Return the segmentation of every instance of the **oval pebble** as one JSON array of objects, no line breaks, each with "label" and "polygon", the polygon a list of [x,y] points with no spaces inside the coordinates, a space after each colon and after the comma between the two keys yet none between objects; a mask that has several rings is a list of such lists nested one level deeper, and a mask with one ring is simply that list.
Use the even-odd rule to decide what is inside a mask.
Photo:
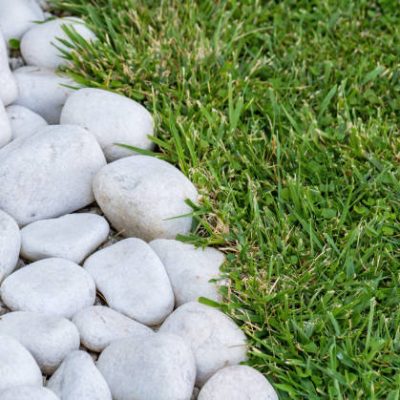
[{"label": "oval pebble", "polygon": [[17,83],[10,69],[9,65],[9,61],[6,43],[0,28],[0,101],[5,105],[11,104],[14,100],[15,101],[18,95]]},{"label": "oval pebble", "polygon": [[125,236],[132,236],[148,241],[158,238],[174,239],[179,234],[186,234],[191,230],[192,217],[187,215],[193,210],[184,201],[189,198],[193,203],[197,201],[197,191],[191,182],[176,168],[167,162],[151,157],[138,155],[121,159],[103,167],[94,179],[93,188],[96,200],[107,218],[115,228]]},{"label": "oval pebble", "polygon": [[1,298],[8,308],[14,311],[27,311],[40,312],[49,315],[69,318],[82,309],[94,304],[96,291],[94,282],[90,275],[84,270],[73,262],[58,258],[51,258],[38,261],[16,271],[5,279],[0,288]]},{"label": "oval pebble", "polygon": [[5,390],[0,393],[0,400],[59,400],[59,398],[51,391],[49,389],[32,386],[17,386]]},{"label": "oval pebble", "polygon": [[7,115],[9,119],[11,127],[12,135],[13,139],[26,137],[31,135],[35,133],[43,127],[47,126],[47,121],[38,114],[32,111],[25,107],[18,105],[11,105],[6,108]]},{"label": "oval pebble", "polygon": [[0,148],[5,146],[5,145],[9,143],[12,137],[12,132],[10,123],[5,109],[4,106],[0,100]]},{"label": "oval pebble", "polygon": [[197,373],[196,384],[200,387],[219,369],[226,366],[238,364],[246,360],[247,347],[245,335],[233,321],[233,320],[218,310],[196,302],[191,302],[183,305],[175,310],[164,322],[159,331],[160,332],[176,334],[182,337],[191,347],[194,353],[196,360]]}]

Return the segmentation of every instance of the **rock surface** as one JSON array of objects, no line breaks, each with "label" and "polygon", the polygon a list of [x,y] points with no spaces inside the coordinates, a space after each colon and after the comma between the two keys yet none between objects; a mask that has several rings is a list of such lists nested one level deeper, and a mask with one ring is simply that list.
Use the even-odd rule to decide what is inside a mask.
[{"label": "rock surface", "polygon": [[38,261],[23,268],[15,272],[4,280],[0,288],[1,297],[7,307],[14,311],[27,311],[40,312],[49,315],[70,318],[77,312],[94,304],[96,288],[93,280],[87,272],[73,262],[58,258],[51,258]]},{"label": "rock surface", "polygon": [[[18,93],[17,85],[14,77],[10,70],[6,43],[0,28],[0,101],[5,105],[9,104],[16,100]],[[0,10],[2,4],[0,1]]]},{"label": "rock surface", "polygon": [[125,144],[144,149],[150,149],[154,146],[147,135],[153,135],[153,120],[151,114],[141,105],[133,100],[115,93],[99,89],[91,88],[85,88],[77,91],[70,96],[66,102],[61,115],[61,123],[66,124],[76,124],[88,129],[95,135],[101,146],[108,160],[112,161],[123,157],[132,156],[132,151],[121,147],[115,144]]},{"label": "rock surface", "polygon": [[53,70],[34,66],[25,66],[14,70],[14,76],[16,80],[18,89],[18,96],[15,104],[24,106],[39,114],[50,124],[59,124],[61,111],[67,98],[73,91],[69,86],[77,85],[67,77],[57,74]]},{"label": "rock surface", "polygon": [[63,400],[112,400],[110,390],[103,377],[94,364],[90,355],[82,351],[75,351],[68,355],[61,365],[49,380],[47,386],[51,390]]},{"label": "rock surface", "polygon": [[20,47],[22,55],[27,64],[47,68],[54,69],[66,63],[66,59],[62,57],[62,53],[59,49],[68,52],[72,50],[59,41],[59,39],[70,42],[70,39],[62,27],[67,27],[81,36],[85,40],[90,41],[95,39],[94,33],[86,27],[83,21],[78,18],[66,17],[64,18],[56,18],[34,26],[27,31],[22,38]]},{"label": "rock surface", "polygon": [[110,307],[146,325],[158,325],[172,312],[174,304],[174,295],[167,274],[161,262],[149,245],[139,239],[130,238],[119,242],[95,253],[86,260],[84,268],[93,278],[99,291],[102,293]]},{"label": "rock surface", "polygon": [[189,198],[192,202],[197,202],[197,191],[191,182],[177,169],[167,162],[151,157],[138,155],[121,159],[103,167],[94,179],[93,188],[96,200],[104,213],[114,227],[125,236],[139,237],[147,242],[157,238],[174,239],[177,234],[186,234],[191,230],[192,216],[187,216],[192,210],[184,201]]},{"label": "rock surface", "polygon": [[56,257],[67,259],[79,264],[101,244],[107,239],[110,230],[107,221],[102,217],[98,215],[87,213],[77,213],[75,214],[70,214],[54,219],[43,220],[34,222],[26,226],[21,230],[22,240],[22,244],[21,253],[24,258],[35,261],[45,258]]},{"label": "rock surface", "polygon": [[206,382],[199,394],[198,400],[219,400],[223,399],[236,400],[240,400],[244,399],[251,400],[278,400],[278,396],[273,388],[266,378],[259,372],[253,368],[246,366],[230,366],[219,370]]},{"label": "rock surface", "polygon": [[72,321],[78,329],[82,345],[88,349],[95,352],[101,352],[113,341],[132,336],[149,335],[154,332],[146,326],[135,321],[119,313],[108,307],[102,306],[94,306],[82,310],[73,317]]},{"label": "rock surface", "polygon": [[8,336],[0,336],[0,392],[11,387],[25,385],[42,386],[42,376],[39,367],[30,353],[16,340]]},{"label": "rock surface", "polygon": [[5,109],[4,106],[0,100],[0,148],[4,146],[10,142],[12,135],[11,126]]},{"label": "rock surface", "polygon": [[218,292],[217,284],[209,281],[219,277],[220,273],[219,269],[225,258],[223,253],[213,248],[196,248],[192,245],[183,243],[175,240],[159,239],[150,242],[150,245],[162,261],[170,279],[173,289],[177,306],[193,301],[197,301],[199,297],[204,297],[216,301],[220,301],[221,297]]},{"label": "rock surface", "polygon": [[9,215],[4,212],[0,210],[0,284],[2,280],[14,270],[17,264],[20,250],[21,246],[21,236],[19,228],[16,222]]},{"label": "rock surface", "polygon": [[13,139],[25,137],[30,136],[35,133],[43,127],[47,126],[47,121],[38,114],[32,111],[25,107],[17,105],[11,105],[6,108],[7,115],[10,122],[12,135]]},{"label": "rock surface", "polygon": [[184,341],[176,335],[162,334],[156,334],[151,336],[128,338],[113,342],[101,353],[97,366],[105,378],[111,390],[114,400],[190,400],[194,385],[196,371],[193,354]]},{"label": "rock surface", "polygon": [[55,217],[77,210],[93,202],[92,183],[93,177],[96,173],[105,163],[105,158],[93,135],[80,127],[64,125],[47,127],[32,136],[15,140],[0,150],[0,208],[7,212],[16,219],[19,225],[24,225],[38,220]]},{"label": "rock surface", "polygon": [[51,391],[45,388],[38,387],[34,386],[17,386],[8,389],[0,393],[0,400],[59,400],[59,398]]},{"label": "rock surface", "polygon": [[34,312],[28,312],[19,311],[7,313],[0,318],[0,335],[7,335],[16,339],[32,354],[44,374],[49,374],[53,373],[63,360],[70,352],[79,348],[80,343],[78,330],[73,323],[66,319],[42,314]]},{"label": "rock surface", "polygon": [[160,328],[160,332],[167,333],[172,333],[181,336],[191,347],[196,359],[197,375],[196,380],[197,386],[201,387],[216,371],[223,367],[238,364],[246,360],[247,347],[244,333],[239,328],[228,316],[217,310],[199,303],[191,302],[183,305],[177,309],[168,317]]}]

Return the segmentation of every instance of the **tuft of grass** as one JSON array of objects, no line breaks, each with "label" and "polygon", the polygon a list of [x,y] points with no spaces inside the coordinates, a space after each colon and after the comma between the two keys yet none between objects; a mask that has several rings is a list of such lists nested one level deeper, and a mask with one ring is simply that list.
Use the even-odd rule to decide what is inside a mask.
[{"label": "tuft of grass", "polygon": [[252,0],[153,1],[114,0],[55,0],[53,5],[59,10],[83,16],[100,40],[93,45],[74,37],[75,50],[70,57],[74,64],[66,70],[79,84],[112,90],[142,102],[156,117],[157,136],[154,140],[162,157],[178,166],[199,187],[203,202],[195,210],[197,225],[195,233],[183,239],[199,245],[215,245],[228,252],[225,272],[230,281],[222,308],[240,323],[250,340],[250,364],[264,373],[279,392],[281,399],[400,399],[400,216],[400,138],[399,134],[400,84],[400,9],[394,0],[373,0],[270,1]]}]

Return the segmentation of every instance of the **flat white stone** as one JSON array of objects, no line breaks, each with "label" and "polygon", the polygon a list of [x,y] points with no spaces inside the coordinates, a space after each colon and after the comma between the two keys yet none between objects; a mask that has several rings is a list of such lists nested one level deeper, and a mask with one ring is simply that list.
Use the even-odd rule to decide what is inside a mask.
[{"label": "flat white stone", "polygon": [[21,230],[22,240],[21,254],[24,258],[34,261],[51,257],[58,257],[70,260],[79,264],[90,254],[107,239],[110,229],[107,221],[99,215],[87,213],[77,213],[75,214],[70,214],[57,218],[38,221],[32,223],[26,226]]},{"label": "flat white stone", "polygon": [[19,228],[16,222],[9,215],[4,212],[0,210],[0,282],[14,270],[17,264],[21,245],[21,236]]},{"label": "flat white stone", "polygon": [[0,393],[0,400],[59,400],[59,398],[51,391],[47,389],[34,386],[17,386],[5,390]]},{"label": "flat white stone", "polygon": [[174,239],[177,234],[186,234],[191,230],[192,217],[187,215],[192,212],[191,207],[185,203],[186,198],[196,203],[198,194],[195,187],[178,169],[166,162],[152,157],[136,155],[118,160],[102,168],[94,179],[93,188],[96,200],[107,218],[115,228],[125,236],[138,237],[146,241],[161,238]]},{"label": "flat white stone", "polygon": [[247,349],[245,335],[231,319],[220,311],[196,302],[191,302],[183,305],[175,310],[164,322],[160,329],[160,332],[171,333],[181,336],[191,347],[196,359],[197,374],[196,381],[197,386],[201,387],[216,371],[223,367],[238,364],[246,360]]},{"label": "flat white stone", "polygon": [[106,382],[101,374],[96,367],[92,359],[88,353],[81,351],[75,351],[68,355],[61,365],[49,380],[47,386],[51,390],[63,400],[112,400],[110,390]]},{"label": "flat white stone", "polygon": [[72,321],[78,329],[82,345],[88,349],[95,352],[101,352],[113,341],[132,336],[149,335],[153,333],[151,329],[144,325],[139,323],[108,307],[102,306],[94,306],[82,310],[73,316]]},{"label": "flat white stone", "polygon": [[69,52],[71,49],[61,43],[59,39],[70,42],[70,38],[65,32],[63,27],[67,27],[74,31],[87,41],[91,41],[96,38],[93,32],[85,26],[84,21],[78,18],[67,17],[63,18],[56,18],[34,26],[27,31],[22,38],[20,47],[23,58],[28,65],[33,65],[53,69],[67,63],[59,49]]},{"label": "flat white stone", "polygon": [[43,382],[41,372],[36,362],[32,356],[18,341],[11,337],[7,336],[0,336],[0,392],[9,388],[22,385],[31,385],[41,387]]},{"label": "flat white stone", "polygon": [[273,387],[263,375],[253,368],[246,366],[230,366],[219,370],[206,382],[199,394],[198,400],[219,400],[223,399],[236,400],[240,400],[244,399],[251,400],[278,400],[278,396]]},{"label": "flat white stone", "polygon": [[13,39],[19,39],[30,27],[34,25],[35,21],[41,21],[45,18],[42,11],[35,0],[0,0],[0,29],[3,33],[6,40]]},{"label": "flat white stone", "polygon": [[84,268],[93,278],[96,283],[97,289],[102,293],[110,307],[146,325],[158,325],[172,312],[174,304],[174,295],[167,274],[160,260],[148,244],[139,239],[130,238],[118,242],[93,254],[84,262]]},{"label": "flat white stone", "polygon": [[219,277],[219,269],[225,258],[222,252],[210,247],[204,249],[200,248],[174,240],[162,239],[157,239],[149,243],[150,245],[162,261],[170,279],[173,289],[177,306],[193,301],[197,301],[199,297],[204,297],[216,301],[220,301],[221,297],[218,291],[217,284],[209,281]]},{"label": "flat white stone", "polygon": [[0,150],[0,208],[14,217],[19,225],[24,225],[39,220],[60,216],[77,210],[88,205],[93,201],[92,180],[97,171],[105,164],[105,158],[93,135],[80,127],[65,125],[61,126],[47,126],[32,136],[15,140]]},{"label": "flat white stone", "polygon": [[49,258],[44,260],[38,261],[22,268],[6,278],[0,287],[1,298],[8,308],[14,311],[27,311],[40,312],[49,315],[70,318],[77,312],[94,304],[96,291],[95,285],[93,280],[87,272],[73,262],[58,258]]},{"label": "flat white stone", "polygon": [[167,334],[156,334],[148,336],[128,338],[113,342],[101,353],[97,365],[110,387],[114,400],[190,400],[193,389],[196,372],[194,358],[190,349],[179,336]]},{"label": "flat white stone", "polygon": [[[18,95],[18,91],[16,81],[10,69],[9,65],[9,61],[7,48],[6,43],[0,28],[0,100],[5,106],[15,101]],[[0,10],[1,8],[2,1],[0,2]],[[0,13],[1,16],[1,10]]]},{"label": "flat white stone", "polygon": [[31,135],[35,133],[43,127],[47,126],[47,121],[38,114],[32,111],[25,107],[18,105],[11,105],[6,108],[7,115],[10,122],[12,135],[13,139],[26,137]]},{"label": "flat white stone", "polygon": [[80,340],[78,331],[75,325],[70,321],[66,319],[34,312],[17,311],[8,313],[2,316],[0,320],[0,335],[7,335],[12,337],[19,341],[33,356],[44,374],[52,374],[64,359],[70,352],[79,348]]},{"label": "flat white stone", "polygon": [[42,116],[49,124],[59,124],[61,111],[67,98],[74,90],[64,85],[73,86],[77,85],[71,79],[56,73],[52,70],[35,66],[25,66],[14,70],[14,76],[17,82],[18,92],[18,96],[15,103],[26,107]]}]

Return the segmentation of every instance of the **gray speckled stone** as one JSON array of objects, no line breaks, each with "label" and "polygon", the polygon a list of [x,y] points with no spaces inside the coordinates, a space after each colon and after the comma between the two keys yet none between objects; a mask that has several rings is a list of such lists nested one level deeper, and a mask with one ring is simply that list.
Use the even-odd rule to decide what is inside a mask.
[{"label": "gray speckled stone", "polygon": [[162,322],[173,309],[174,303],[174,295],[167,274],[160,260],[148,244],[139,239],[130,238],[119,242],[95,253],[85,261],[84,268],[93,278],[99,291],[102,293],[110,307],[146,325],[156,325]]},{"label": "gray speckled stone", "polygon": [[0,98],[0,148],[4,146],[9,143],[12,137],[12,135],[11,126],[5,109]]},{"label": "gray speckled stone", "polygon": [[4,212],[0,210],[0,282],[14,270],[17,264],[20,251],[21,243],[21,237],[20,230],[16,222],[9,215]]},{"label": "gray speckled stone", "polygon": [[47,126],[32,136],[15,140],[0,150],[0,208],[14,217],[19,225],[24,225],[38,220],[60,216],[77,210],[93,202],[92,181],[96,173],[105,163],[105,158],[93,135],[78,126],[59,126]]},{"label": "gray speckled stone", "polygon": [[133,100],[115,93],[99,89],[91,88],[85,88],[77,91],[70,96],[66,102],[61,115],[61,123],[66,124],[74,124],[79,125],[88,129],[95,135],[103,150],[108,160],[112,161],[124,157],[131,156],[133,153],[129,150],[116,145],[116,143],[126,144],[143,149],[150,149],[154,146],[147,135],[153,135],[153,120],[151,114],[141,105]]},{"label": "gray speckled stone", "polygon": [[246,360],[247,349],[245,335],[231,319],[220,311],[205,305],[195,302],[191,302],[183,305],[175,310],[164,322],[160,329],[160,332],[172,333],[181,336],[191,347],[194,353],[196,359],[197,375],[196,380],[197,386],[201,387],[216,371],[223,367],[238,364]]},{"label": "gray speckled stone", "polygon": [[96,200],[104,213],[116,230],[126,236],[138,237],[146,241],[161,238],[174,239],[177,234],[185,234],[190,231],[193,217],[187,216],[192,210],[185,202],[186,198],[196,203],[197,199],[197,191],[191,182],[176,168],[167,162],[151,157],[138,155],[121,159],[103,167],[94,179],[93,188]]},{"label": "gray speckled stone", "polygon": [[107,221],[102,217],[98,215],[87,213],[77,213],[63,216],[58,218],[38,221],[32,223],[26,226],[21,230],[22,240],[22,244],[21,253],[24,258],[35,261],[43,258],[56,257],[67,259],[79,264],[107,239],[110,230]]},{"label": "gray speckled stone", "polygon": [[246,366],[230,366],[219,370],[209,379],[203,387],[198,397],[198,400],[219,400],[223,399],[236,400],[278,400],[278,395],[265,377],[259,372],[253,368]]},{"label": "gray speckled stone", "polygon": [[43,127],[47,126],[47,121],[38,114],[25,107],[18,105],[12,105],[5,108],[10,122],[12,134],[13,139],[25,137],[30,136],[35,133]]},{"label": "gray speckled stone", "polygon": [[63,360],[70,352],[79,348],[80,341],[78,330],[72,322],[64,318],[55,317],[33,312],[16,311],[8,313],[2,316],[0,320],[0,335],[6,335],[16,338],[32,354],[44,374],[51,374],[58,367]]},{"label": "gray speckled stone", "polygon": [[110,308],[105,306],[94,306],[85,309],[79,312],[73,317],[72,322],[75,324],[79,331],[81,342],[87,349],[97,352],[101,352],[113,341],[132,336],[148,335],[154,332],[145,325],[141,324]]},{"label": "gray speckled stone", "polygon": [[5,304],[13,311],[28,311],[39,312],[50,315],[69,318],[82,309],[90,306],[94,304],[96,291],[95,285],[90,275],[84,270],[76,264],[70,261],[58,258],[48,258],[34,263],[22,268],[6,278],[0,287],[0,291],[1,297]]},{"label": "gray speckled stone", "polygon": [[54,393],[47,389],[33,386],[17,386],[8,389],[0,393],[0,400],[60,400]]},{"label": "gray speckled stone", "polygon": [[223,253],[213,248],[196,248],[192,245],[183,243],[175,240],[159,239],[150,242],[150,245],[157,254],[163,263],[171,282],[175,296],[177,306],[192,301],[197,301],[199,297],[204,297],[216,301],[220,301],[221,297],[218,291],[218,285],[214,282],[210,282],[210,280],[219,278],[219,269],[225,258]]},{"label": "gray speckled stone", "polygon": [[[0,28],[0,89],[0,101],[5,105],[12,103],[16,99],[18,94],[17,85],[14,77],[10,70],[9,61],[6,43]],[[1,1],[0,6],[1,8]]]},{"label": "gray speckled stone", "polygon": [[81,351],[75,351],[68,355],[61,365],[49,380],[47,386],[51,390],[63,400],[112,400],[110,390],[103,377],[96,367],[91,357],[88,353]]},{"label": "gray speckled stone", "polygon": [[13,386],[30,385],[41,387],[42,385],[42,377],[41,372],[36,362],[32,356],[18,341],[11,337],[7,336],[0,336],[0,392]]},{"label": "gray speckled stone", "polygon": [[162,334],[149,335],[151,336],[128,338],[113,342],[101,354],[97,364],[99,369],[105,378],[111,390],[114,400],[190,400],[194,385],[195,375],[195,366],[193,354],[190,349],[182,339],[176,335]]}]

